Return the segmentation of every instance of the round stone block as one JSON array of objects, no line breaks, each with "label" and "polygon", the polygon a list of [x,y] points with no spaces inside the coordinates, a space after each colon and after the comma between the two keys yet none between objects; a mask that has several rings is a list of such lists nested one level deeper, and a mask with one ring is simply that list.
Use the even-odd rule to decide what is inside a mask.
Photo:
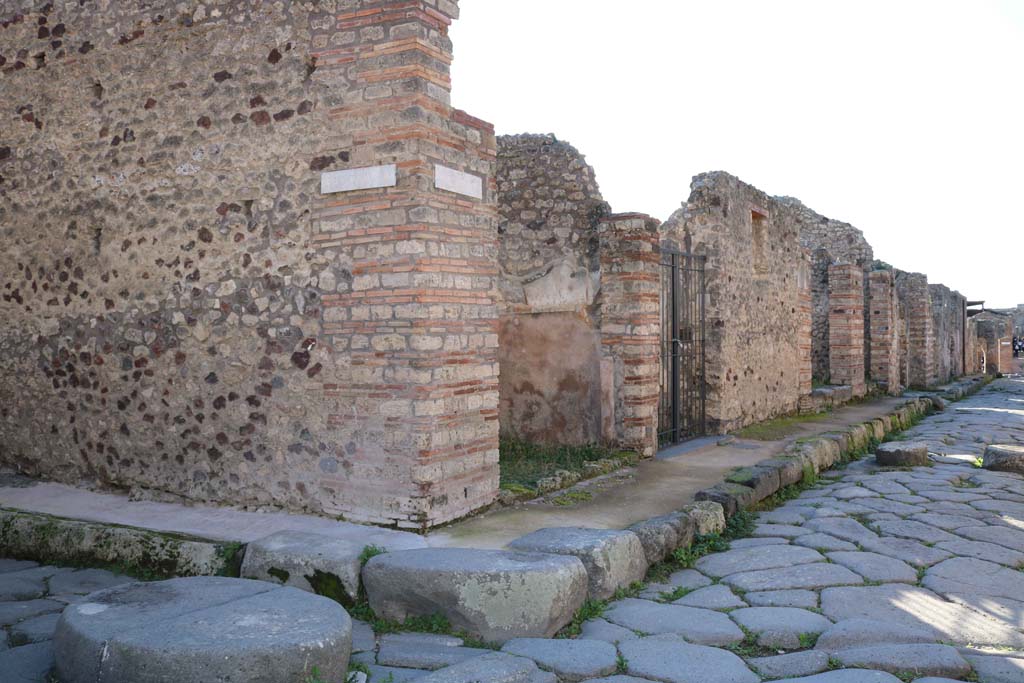
[{"label": "round stone block", "polygon": [[351,620],[343,608],[331,600],[292,588],[257,581],[215,577],[195,577],[148,583],[133,583],[93,593],[63,610],[54,638],[56,665],[60,680],[66,683],[150,683],[175,680],[209,683],[231,680],[270,681],[302,681],[309,677],[315,667],[324,680],[344,680],[351,647]]},{"label": "round stone block", "polygon": [[372,558],[363,569],[362,579],[371,606],[378,616],[401,621],[412,616],[445,615],[453,626],[489,641],[503,643],[512,638],[551,637],[568,622],[585,600],[587,592],[587,572],[579,558],[563,555],[456,548],[432,548],[393,552]]},{"label": "round stone block", "polygon": [[983,459],[983,468],[991,470],[1024,474],[1024,446],[1016,445],[1002,445],[992,444],[987,447]]},{"label": "round stone block", "polygon": [[878,446],[875,452],[875,458],[878,465],[888,467],[909,467],[926,466],[931,464],[928,455],[928,445],[920,442],[887,442]]}]

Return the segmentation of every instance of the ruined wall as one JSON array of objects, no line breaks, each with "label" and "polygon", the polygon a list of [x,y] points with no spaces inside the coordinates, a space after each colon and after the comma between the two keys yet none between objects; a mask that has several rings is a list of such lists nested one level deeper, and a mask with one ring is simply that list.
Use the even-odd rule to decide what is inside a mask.
[{"label": "ruined wall", "polygon": [[662,226],[663,236],[707,257],[707,412],[710,431],[723,432],[797,409],[800,396],[810,392],[809,321],[802,318],[810,311],[810,261],[799,243],[799,222],[792,207],[725,173],[715,172],[695,176],[689,201]]},{"label": "ruined wall", "polygon": [[924,388],[934,386],[938,379],[935,357],[935,337],[930,292],[926,275],[895,270],[896,287],[900,302],[901,315],[906,321],[907,330],[906,353],[907,376],[904,384],[909,387]]},{"label": "ruined wall", "polygon": [[964,343],[966,312],[966,298],[942,284],[933,284],[929,286],[935,341],[935,355],[936,377],[938,383],[944,383],[964,374]]},{"label": "ruined wall", "polygon": [[901,391],[900,327],[899,306],[893,271],[888,269],[870,271],[869,278],[869,298],[868,302],[871,333],[871,344],[869,376],[871,380],[883,386],[890,395],[899,395]]},{"label": "ruined wall", "polygon": [[[798,226],[800,244],[812,253],[812,351],[814,379],[824,383],[833,382],[829,375],[830,367],[829,351],[830,347],[829,317],[830,313],[828,267],[834,264],[857,264],[863,269],[864,296],[867,297],[868,275],[874,256],[872,248],[863,235],[862,231],[847,223],[823,216],[810,209],[797,199],[790,197],[777,197],[777,201],[789,208]],[[870,325],[865,311],[863,335],[865,339],[864,367],[870,366]]]},{"label": "ruined wall", "polygon": [[602,415],[601,358],[600,307],[595,300],[601,286],[600,223],[610,210],[601,197],[593,170],[575,148],[549,135],[521,135],[498,137],[497,183],[499,195],[499,258],[502,305],[499,352],[500,360],[500,421],[502,432],[535,442],[579,444],[594,443],[602,439]]},{"label": "ruined wall", "polygon": [[986,364],[985,371],[990,374],[1009,373],[1013,372],[1012,340],[1014,323],[1013,317],[1007,314],[993,311],[983,311],[974,317],[979,344],[984,347]]},{"label": "ruined wall", "polygon": [[850,386],[854,397],[863,396],[866,392],[864,353],[865,342],[864,325],[864,272],[859,264],[837,264],[829,267],[829,347],[830,375],[832,383]]},{"label": "ruined wall", "polygon": [[[459,517],[493,500],[497,487],[497,294],[493,172],[494,139],[490,126],[449,108],[450,24],[459,11],[453,0],[357,0],[280,3],[217,0],[189,8],[172,1],[51,3],[40,9],[27,1],[6,3],[0,27],[0,76],[7,113],[0,125],[1,314],[7,323],[0,332],[0,463],[67,482],[89,481],[203,501],[281,506],[406,527],[428,526]],[[321,173],[369,167],[341,177],[321,188]],[[452,170],[470,189],[444,182],[438,164]]]}]

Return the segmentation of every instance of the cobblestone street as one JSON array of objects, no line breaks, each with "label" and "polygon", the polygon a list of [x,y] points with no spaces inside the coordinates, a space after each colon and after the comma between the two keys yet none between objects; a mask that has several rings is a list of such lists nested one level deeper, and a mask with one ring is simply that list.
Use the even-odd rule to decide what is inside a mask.
[{"label": "cobblestone street", "polygon": [[[769,512],[760,513],[751,537],[733,541],[729,550],[701,557],[692,568],[673,573],[665,584],[648,585],[637,597],[612,602],[601,617],[584,622],[578,639],[518,639],[506,643],[501,654],[465,646],[459,638],[424,634],[397,634],[375,638],[367,625],[355,623],[353,660],[371,671],[371,681],[575,681],[600,679],[612,683],[743,683],[774,679],[815,683],[974,680],[990,683],[1024,683],[1024,479],[1019,475],[981,470],[975,465],[988,443],[1024,444],[1024,380],[999,379],[974,397],[949,405],[899,438],[926,442],[935,462],[931,467],[879,470],[871,457],[823,474],[818,485]],[[0,621],[4,629],[0,666],[5,681],[46,681],[53,657],[50,641],[62,607],[90,592],[129,580],[105,571],[40,567],[33,563],[5,560],[0,562]]]}]

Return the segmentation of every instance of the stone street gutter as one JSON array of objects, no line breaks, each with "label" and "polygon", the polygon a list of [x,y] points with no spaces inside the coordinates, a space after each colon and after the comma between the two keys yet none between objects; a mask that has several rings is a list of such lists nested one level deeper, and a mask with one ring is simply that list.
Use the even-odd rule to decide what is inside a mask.
[{"label": "stone street gutter", "polygon": [[188,576],[210,575],[237,576],[244,548],[240,543],[210,541],[188,536],[117,525],[89,522],[9,509],[0,509],[0,557],[29,560],[58,565],[108,568],[146,580]]}]

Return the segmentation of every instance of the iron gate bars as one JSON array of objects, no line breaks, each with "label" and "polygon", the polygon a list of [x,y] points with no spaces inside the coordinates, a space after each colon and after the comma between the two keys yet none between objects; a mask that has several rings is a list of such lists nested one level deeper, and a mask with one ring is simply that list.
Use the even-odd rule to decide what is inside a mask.
[{"label": "iron gate bars", "polygon": [[658,438],[659,447],[665,447],[705,434],[706,416],[705,353],[705,257],[681,252],[663,246],[661,256],[661,369]]}]

